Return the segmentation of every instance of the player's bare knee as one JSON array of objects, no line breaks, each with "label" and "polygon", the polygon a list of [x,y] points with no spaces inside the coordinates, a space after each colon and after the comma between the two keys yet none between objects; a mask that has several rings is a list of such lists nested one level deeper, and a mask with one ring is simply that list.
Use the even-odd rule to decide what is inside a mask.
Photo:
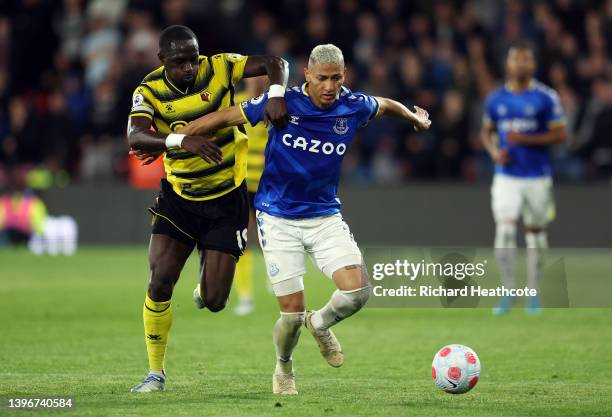
[{"label": "player's bare knee", "polygon": [[175,271],[156,263],[152,263],[150,266],[150,272],[151,272],[149,284],[149,293],[157,300],[166,300],[171,298],[175,281],[178,275]]},{"label": "player's bare knee", "polygon": [[204,301],[207,309],[211,311],[212,312],[218,312],[222,311],[225,307],[226,306],[227,298],[220,297],[216,296],[211,296],[213,297],[205,297]]},{"label": "player's bare knee", "polygon": [[[370,278],[365,264],[364,262],[361,266],[361,282],[360,288],[367,287],[371,287],[370,284]],[[368,293],[368,297],[369,299],[369,295]]]},{"label": "player's bare knee", "polygon": [[164,301],[170,299],[172,295],[173,291],[174,281],[172,277],[168,275],[161,274],[157,274],[152,271],[151,278],[149,282],[149,288],[148,290],[153,299],[159,301]]},{"label": "player's bare knee", "polygon": [[155,281],[152,279],[149,284],[148,293],[151,298],[156,301],[164,301],[169,300],[172,296],[173,290],[173,286],[172,281],[167,280],[165,281]]},{"label": "player's bare knee", "polygon": [[279,309],[283,312],[291,313],[295,313],[305,311],[305,307],[304,303],[298,302],[294,303],[289,303],[281,304]]},{"label": "player's bare knee", "polygon": [[354,264],[342,267],[334,271],[332,278],[338,289],[342,291],[351,291],[360,289],[369,285],[369,277],[364,264]]},{"label": "player's bare knee", "polygon": [[290,296],[286,296],[278,297],[279,305],[281,312],[292,313],[296,313],[305,311],[305,306],[302,298],[294,297]]},{"label": "player's bare knee", "polygon": [[370,282],[370,276],[368,273],[368,268],[366,268],[365,264],[361,264],[361,275],[359,281],[359,285],[353,288],[357,290],[366,289],[368,290],[361,292],[363,300],[363,305],[369,301],[372,285],[371,287]]}]

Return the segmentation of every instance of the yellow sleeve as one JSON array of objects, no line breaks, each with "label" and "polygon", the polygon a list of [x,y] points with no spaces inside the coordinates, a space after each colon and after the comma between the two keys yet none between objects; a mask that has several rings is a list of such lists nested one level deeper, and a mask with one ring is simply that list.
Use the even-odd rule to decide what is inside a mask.
[{"label": "yellow sleeve", "polygon": [[238,103],[251,99],[252,97],[244,91],[239,91],[241,92],[236,92],[235,96],[235,102]]},{"label": "yellow sleeve", "polygon": [[224,53],[213,56],[213,65],[217,65],[223,70],[228,73],[228,87],[237,83],[243,78],[244,70],[248,57],[244,55],[233,53]]},{"label": "yellow sleeve", "polygon": [[[250,124],[249,120],[244,112],[243,107],[239,102],[238,107],[239,109],[241,114],[245,121],[246,126],[247,125],[251,125]],[[248,135],[247,136],[248,138]]]},{"label": "yellow sleeve", "polygon": [[141,84],[139,87],[135,89],[132,99],[132,106],[129,116],[143,116],[152,119],[154,114],[154,107],[152,103],[154,102],[154,98],[149,88]]}]

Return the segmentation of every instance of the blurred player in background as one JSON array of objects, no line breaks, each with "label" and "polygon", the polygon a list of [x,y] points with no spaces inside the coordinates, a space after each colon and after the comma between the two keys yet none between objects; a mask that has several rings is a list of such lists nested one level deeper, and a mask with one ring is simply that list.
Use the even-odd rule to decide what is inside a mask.
[{"label": "blurred player in background", "polygon": [[28,189],[26,183],[25,172],[14,168],[9,171],[9,179],[8,183],[11,188],[5,193],[0,195],[0,247],[6,244],[25,244],[38,238],[42,239],[45,229],[45,224],[47,217],[47,209],[44,203],[33,191]]},{"label": "blurred player in background", "polygon": [[[412,123],[416,130],[427,129],[430,124],[427,112],[419,108],[412,112],[400,103],[389,99],[354,93],[342,86],[345,74],[343,53],[336,46],[330,44],[316,46],[311,53],[305,73],[306,83],[288,90],[286,96],[289,113],[289,124],[283,128],[271,126],[265,154],[266,164],[255,200],[258,230],[269,278],[280,307],[280,316],[272,331],[277,360],[273,378],[273,393],[278,394],[297,394],[292,358],[292,352],[298,340],[303,323],[313,335],[323,356],[332,367],[343,365],[343,350],[330,327],[351,316],[364,306],[370,296],[370,286],[360,250],[340,213],[340,201],[336,195],[343,157],[358,128],[377,116],[387,115],[399,117]],[[203,134],[224,127],[248,123],[256,125],[265,119],[264,110],[270,95],[265,94],[240,104],[202,117],[182,130],[188,134]],[[337,288],[326,305],[318,311],[306,311],[304,295],[305,254],[310,255],[319,269],[334,281]]]},{"label": "blurred player in background", "polygon": [[36,255],[73,255],[77,248],[78,226],[73,217],[65,215],[57,217],[49,215],[44,201],[33,191],[29,189],[26,171],[21,169],[14,168],[9,170],[9,179],[10,189],[5,193],[0,195],[0,247],[7,244],[26,244],[31,252]]},{"label": "blurred player in background", "polygon": [[[543,252],[548,246],[546,231],[547,224],[554,218],[554,203],[552,191],[552,170],[549,146],[563,142],[567,139],[565,116],[556,92],[533,78],[536,71],[535,52],[529,44],[519,43],[509,49],[506,61],[507,84],[489,95],[486,99],[482,133],[482,139],[485,147],[497,165],[492,187],[492,208],[496,226],[495,242],[496,256],[504,286],[511,288],[516,287],[515,275],[517,222],[521,217],[525,228],[525,238],[527,249],[527,270],[528,286],[537,290],[541,269]],[[514,300],[509,297],[503,297],[493,313],[501,314],[510,311]],[[528,312],[540,312],[539,297],[535,296],[528,299]]]},{"label": "blurred player in background", "polygon": [[203,115],[234,104],[234,87],[242,78],[267,75],[270,80],[272,98],[266,110],[266,118],[281,125],[286,124],[287,111],[283,95],[288,76],[287,63],[280,58],[269,56],[246,56],[224,53],[209,57],[200,55],[197,38],[189,28],[177,25],[166,28],[160,35],[158,56],[163,66],[147,75],[134,92],[128,127],[128,141],[134,151],[149,154],[149,162],[163,152],[167,180],[162,180],[161,191],[150,211],[154,215],[149,251],[150,279],[143,309],[144,330],[149,362],[149,373],[142,383],[133,388],[133,392],[163,391],[166,381],[164,365],[168,336],[172,320],[171,301],[174,286],[188,257],[197,245],[200,257],[200,282],[194,291],[196,306],[215,312],[223,309],[230,292],[236,264],[246,244],[248,220],[248,205],[245,182],[247,145],[243,127],[219,129],[214,143],[207,138],[174,133],[181,127]]},{"label": "blurred player in background", "polygon": [[60,216],[46,216],[43,232],[42,234],[33,234],[29,241],[28,246],[31,252],[37,255],[49,254],[50,255],[64,255],[69,256],[74,255],[77,249],[78,233],[78,225],[74,218],[68,215]]},{"label": "blurred player in background", "polygon": [[[265,161],[264,153],[268,136],[268,130],[262,121],[254,126],[248,124],[244,125],[248,139],[247,170],[247,176],[246,181],[250,207],[249,210],[248,243],[241,260],[237,265],[234,281],[239,301],[234,310],[235,314],[240,316],[250,314],[255,308],[253,291],[254,265],[253,247],[256,243],[256,232],[254,200],[263,170]],[[260,95],[268,89],[268,77],[263,77],[245,78],[246,90],[236,95],[236,101],[241,102]]]}]

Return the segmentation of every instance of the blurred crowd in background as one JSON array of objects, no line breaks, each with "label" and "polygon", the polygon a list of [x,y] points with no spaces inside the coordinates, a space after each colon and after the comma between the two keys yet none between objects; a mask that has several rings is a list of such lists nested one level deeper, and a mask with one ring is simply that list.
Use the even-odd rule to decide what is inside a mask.
[{"label": "blurred crowd in background", "polygon": [[301,83],[308,54],[316,44],[333,42],[343,50],[348,67],[346,84],[351,89],[392,98],[428,109],[434,124],[430,132],[415,134],[407,125],[393,120],[375,121],[362,130],[344,162],[344,180],[352,183],[385,184],[415,180],[488,181],[493,167],[479,141],[483,98],[503,82],[506,46],[517,40],[530,40],[537,48],[538,78],[558,90],[568,117],[571,142],[552,148],[558,182],[612,181],[612,0],[551,0],[547,1],[493,0],[450,1],[350,0],[268,1],[222,0],[5,0],[0,7],[0,188],[14,168],[23,171],[30,183],[42,188],[72,182],[126,180],[128,168],[125,132],[132,92],[146,74],[160,65],[157,56],[158,32],[169,24],[184,24],[195,30],[203,55],[225,52],[278,55],[290,62],[291,84]]}]

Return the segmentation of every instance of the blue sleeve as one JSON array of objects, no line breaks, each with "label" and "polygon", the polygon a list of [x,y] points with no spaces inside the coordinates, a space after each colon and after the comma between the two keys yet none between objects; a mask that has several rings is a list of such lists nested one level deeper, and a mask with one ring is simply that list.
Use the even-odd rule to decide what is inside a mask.
[{"label": "blue sleeve", "polygon": [[497,122],[494,109],[494,101],[492,96],[488,96],[485,101],[483,118],[482,122],[484,126],[493,127],[497,126]]},{"label": "blue sleeve", "polygon": [[253,126],[264,120],[264,110],[268,101],[268,97],[267,92],[257,97],[241,102],[239,107],[245,119]]},{"label": "blue sleeve", "polygon": [[554,127],[561,126],[565,124],[565,114],[561,105],[559,96],[556,92],[552,91],[545,95],[546,99],[546,104],[544,108],[544,120],[547,124],[549,128]]},{"label": "blue sleeve", "polygon": [[354,95],[356,99],[359,104],[359,109],[357,114],[359,126],[365,126],[377,115],[379,108],[379,104],[375,98],[366,94],[362,93],[355,93]]}]

